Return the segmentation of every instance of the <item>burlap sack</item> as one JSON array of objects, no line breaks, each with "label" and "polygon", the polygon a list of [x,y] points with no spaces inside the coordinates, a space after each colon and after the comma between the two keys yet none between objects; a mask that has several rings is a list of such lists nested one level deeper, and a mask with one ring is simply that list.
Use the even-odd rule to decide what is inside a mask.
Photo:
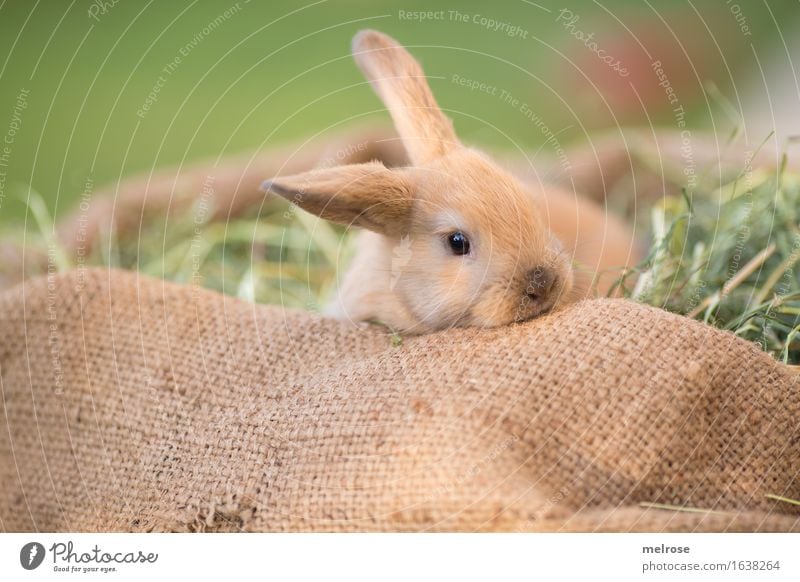
[{"label": "burlap sack", "polygon": [[[799,507],[766,498],[767,493],[800,499],[799,378],[748,343],[704,325],[651,308],[620,300],[592,300],[522,325],[493,330],[455,330],[406,340],[395,346],[379,327],[355,328],[311,314],[251,304],[187,286],[182,287],[121,272],[92,270],[30,281],[0,296],[0,527],[7,531],[239,531],[555,530],[578,531],[800,531]],[[644,508],[642,502],[697,508],[697,512]]]}]

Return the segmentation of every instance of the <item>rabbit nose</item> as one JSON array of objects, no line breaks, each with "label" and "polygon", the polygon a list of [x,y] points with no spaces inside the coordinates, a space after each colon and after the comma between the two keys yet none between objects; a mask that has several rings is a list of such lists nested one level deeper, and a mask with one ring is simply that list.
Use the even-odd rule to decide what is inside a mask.
[{"label": "rabbit nose", "polygon": [[532,300],[536,301],[540,301],[548,297],[556,282],[557,278],[556,274],[551,268],[540,266],[529,271],[527,275],[528,282],[524,293]]}]

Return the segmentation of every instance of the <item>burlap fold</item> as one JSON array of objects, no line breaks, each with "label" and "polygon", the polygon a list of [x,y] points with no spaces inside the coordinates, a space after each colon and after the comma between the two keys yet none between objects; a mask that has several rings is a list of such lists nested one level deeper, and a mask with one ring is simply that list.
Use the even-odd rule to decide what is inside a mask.
[{"label": "burlap fold", "polygon": [[[89,270],[30,281],[0,295],[0,527],[7,531],[298,531],[496,530],[511,531],[786,531],[800,529],[800,508],[765,495],[800,498],[799,378],[748,343],[696,322],[624,300],[591,300],[522,325],[493,330],[455,330],[393,343],[380,327],[353,327],[312,314],[254,305],[189,286],[179,286],[119,271]],[[642,502],[696,508],[699,512],[646,508]]]}]

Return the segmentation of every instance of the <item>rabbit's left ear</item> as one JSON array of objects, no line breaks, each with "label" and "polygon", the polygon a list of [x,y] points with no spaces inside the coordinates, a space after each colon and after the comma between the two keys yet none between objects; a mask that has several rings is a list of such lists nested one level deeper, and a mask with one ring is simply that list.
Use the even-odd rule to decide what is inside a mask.
[{"label": "rabbit's left ear", "polygon": [[293,176],[276,178],[263,183],[262,189],[278,195],[307,211],[327,220],[346,225],[354,225],[387,235],[397,235],[405,231],[410,217],[413,200],[411,187],[405,177],[398,171],[391,170],[379,163],[355,164],[315,170]]},{"label": "rabbit's left ear", "polygon": [[429,87],[423,70],[418,62],[399,43],[389,36],[374,30],[363,30],[353,38],[352,51],[356,62],[388,109],[413,164],[422,164],[441,156],[460,146],[453,129],[452,123],[443,113],[437,104]]}]

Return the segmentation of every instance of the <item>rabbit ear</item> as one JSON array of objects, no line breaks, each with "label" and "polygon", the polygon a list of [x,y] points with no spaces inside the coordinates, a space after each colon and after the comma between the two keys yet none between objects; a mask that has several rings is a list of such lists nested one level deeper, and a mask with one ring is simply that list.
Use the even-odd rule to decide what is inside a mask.
[{"label": "rabbit ear", "polygon": [[424,72],[419,64],[405,49],[389,36],[373,30],[362,30],[353,38],[352,51],[356,62],[390,112],[398,132],[403,141],[410,159],[415,164],[423,163],[442,155],[459,145],[451,122],[440,110],[428,86]]},{"label": "rabbit ear", "polygon": [[407,226],[413,202],[410,184],[398,171],[389,170],[379,162],[363,163],[315,170],[293,176],[276,178],[263,183],[262,189],[277,194],[305,210],[322,218],[345,225],[356,225],[382,234],[393,235],[401,234]]}]

